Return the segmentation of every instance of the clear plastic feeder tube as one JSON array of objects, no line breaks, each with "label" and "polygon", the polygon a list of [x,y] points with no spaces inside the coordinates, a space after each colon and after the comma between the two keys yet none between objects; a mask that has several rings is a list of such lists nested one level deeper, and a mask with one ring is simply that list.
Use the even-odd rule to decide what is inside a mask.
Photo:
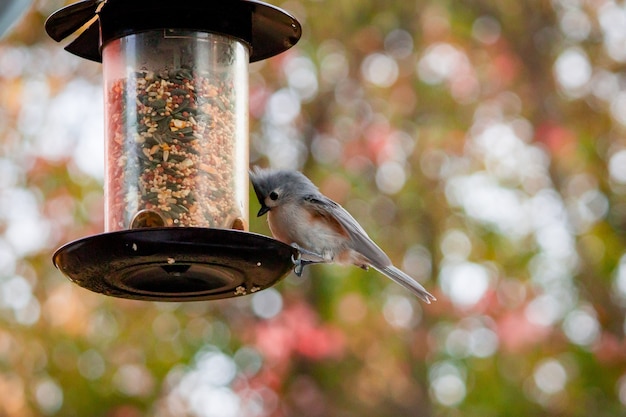
[{"label": "clear plastic feeder tube", "polygon": [[105,199],[106,214],[105,227],[107,232],[132,228],[169,226],[204,227],[248,230],[248,73],[249,51],[244,43],[234,38],[213,33],[177,30],[157,30],[133,34],[108,42],[102,50],[104,75],[106,160]]}]

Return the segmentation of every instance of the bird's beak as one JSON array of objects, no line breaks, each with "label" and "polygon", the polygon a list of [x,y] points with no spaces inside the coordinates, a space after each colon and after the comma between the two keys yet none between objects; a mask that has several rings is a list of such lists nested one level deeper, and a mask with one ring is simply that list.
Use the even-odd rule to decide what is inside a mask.
[{"label": "bird's beak", "polygon": [[257,214],[257,217],[260,217],[265,214],[270,210],[270,208],[263,204],[259,210]]},{"label": "bird's beak", "polygon": [[257,186],[256,175],[251,169],[249,173],[252,184],[256,195],[258,200],[261,205],[261,207],[257,213],[257,217],[259,217],[267,213],[270,209],[264,203],[264,197]]}]

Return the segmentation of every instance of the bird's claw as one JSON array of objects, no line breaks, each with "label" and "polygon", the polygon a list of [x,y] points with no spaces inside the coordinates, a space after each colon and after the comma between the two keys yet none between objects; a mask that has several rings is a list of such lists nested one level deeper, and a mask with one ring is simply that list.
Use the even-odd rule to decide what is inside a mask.
[{"label": "bird's claw", "polygon": [[291,256],[291,260],[294,265],[294,272],[299,278],[302,274],[303,270],[304,266],[300,251],[297,256],[298,257],[294,257],[294,255]]},{"label": "bird's claw", "polygon": [[[302,248],[296,243],[292,243],[291,246],[297,250],[298,252],[297,256],[292,255],[291,260],[294,265],[294,273],[299,277],[302,275],[304,267],[310,264],[323,263],[323,256],[320,255]],[[315,260],[308,260],[302,259],[302,254],[303,254],[321,259],[319,261]]]}]

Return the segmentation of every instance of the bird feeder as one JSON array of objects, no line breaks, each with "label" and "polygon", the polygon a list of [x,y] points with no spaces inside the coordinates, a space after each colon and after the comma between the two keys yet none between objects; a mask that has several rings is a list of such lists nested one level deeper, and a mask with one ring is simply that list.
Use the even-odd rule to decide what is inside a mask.
[{"label": "bird feeder", "polygon": [[224,298],[247,294],[273,285],[289,272],[296,249],[268,237],[248,232],[248,63],[274,56],[293,46],[300,39],[301,27],[295,18],[278,8],[254,0],[188,0],[181,2],[158,0],[88,0],[72,4],[52,14],[46,22],[46,30],[53,39],[60,41],[75,33],[80,33],[65,49],[74,54],[103,64],[105,113],[105,233],[84,238],[61,247],[54,255],[54,264],[74,282],[93,291],[120,297],[149,300],[176,301]]}]

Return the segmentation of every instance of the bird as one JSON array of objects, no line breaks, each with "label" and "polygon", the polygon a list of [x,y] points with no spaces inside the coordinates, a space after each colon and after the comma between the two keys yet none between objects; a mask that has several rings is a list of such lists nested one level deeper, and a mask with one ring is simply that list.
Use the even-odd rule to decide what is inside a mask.
[{"label": "bird", "polygon": [[314,183],[301,172],[294,170],[279,170],[255,166],[249,173],[251,182],[260,205],[257,218],[266,214],[270,231],[275,239],[296,248],[299,254],[297,258],[293,258],[295,274],[300,275],[305,265],[319,263],[334,263],[342,265],[354,265],[366,270],[371,267],[407,289],[428,304],[436,300],[419,282],[393,265],[389,257],[368,235],[361,225],[339,204],[322,194]]}]

